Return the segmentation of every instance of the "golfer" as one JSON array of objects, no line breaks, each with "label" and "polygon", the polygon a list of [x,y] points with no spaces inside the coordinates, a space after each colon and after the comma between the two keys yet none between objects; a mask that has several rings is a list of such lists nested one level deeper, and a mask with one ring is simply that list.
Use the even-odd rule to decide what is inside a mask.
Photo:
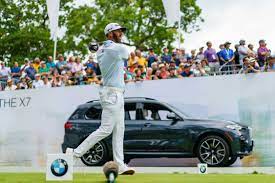
[{"label": "golfer", "polygon": [[125,125],[124,122],[124,92],[125,88],[124,77],[124,60],[128,59],[129,55],[127,49],[121,44],[121,40],[123,35],[127,28],[125,28],[116,23],[110,23],[105,27],[104,32],[106,36],[107,40],[103,42],[103,44],[97,52],[97,57],[99,65],[102,75],[103,84],[100,89],[99,94],[102,107],[103,108],[101,120],[101,126],[97,130],[92,133],[75,149],[67,148],[66,153],[72,153],[76,157],[81,157],[91,148],[98,142],[111,134],[112,134],[113,157],[114,161],[119,165],[119,174],[133,174],[136,172],[131,168],[124,164],[124,158],[123,145]]}]

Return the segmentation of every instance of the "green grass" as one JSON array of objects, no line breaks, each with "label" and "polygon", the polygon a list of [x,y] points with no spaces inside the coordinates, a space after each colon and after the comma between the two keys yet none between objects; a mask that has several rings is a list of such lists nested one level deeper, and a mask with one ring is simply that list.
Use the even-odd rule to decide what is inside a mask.
[{"label": "green grass", "polygon": [[[197,174],[138,174],[131,176],[119,176],[116,183],[275,183],[275,175],[251,174],[238,175],[234,175],[226,174],[228,175],[218,174],[199,175]],[[41,173],[0,173],[0,183],[41,183],[45,182],[45,174]],[[77,183],[102,183],[106,182],[105,177],[101,174],[87,174],[81,173],[83,174],[74,174],[74,181],[65,181],[68,183],[72,182]],[[60,181],[56,182],[57,181],[52,181],[49,183],[60,183]]]}]

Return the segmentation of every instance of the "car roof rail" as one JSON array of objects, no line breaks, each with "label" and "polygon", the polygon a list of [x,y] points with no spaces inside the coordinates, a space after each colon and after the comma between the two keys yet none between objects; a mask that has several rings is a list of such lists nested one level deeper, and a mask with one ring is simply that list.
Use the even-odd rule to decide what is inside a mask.
[{"label": "car roof rail", "polygon": [[[137,99],[142,100],[140,99],[146,100],[150,100],[155,101],[157,100],[152,98],[146,97],[126,97],[123,99]],[[100,102],[98,101],[100,100],[92,100],[87,102],[86,103]]]},{"label": "car roof rail", "polygon": [[86,102],[87,103],[99,102],[99,100],[94,100]]},{"label": "car roof rail", "polygon": [[152,100],[156,101],[157,100],[152,98],[146,97],[125,97],[125,99],[139,99]]}]

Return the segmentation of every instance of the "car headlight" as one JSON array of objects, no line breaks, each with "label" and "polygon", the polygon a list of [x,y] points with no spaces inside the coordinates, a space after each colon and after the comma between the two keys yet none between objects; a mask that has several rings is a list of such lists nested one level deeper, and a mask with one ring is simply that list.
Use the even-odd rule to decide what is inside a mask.
[{"label": "car headlight", "polygon": [[228,125],[225,127],[233,130],[238,130],[238,131],[242,129],[242,126],[241,126],[237,124],[230,124],[232,125]]}]

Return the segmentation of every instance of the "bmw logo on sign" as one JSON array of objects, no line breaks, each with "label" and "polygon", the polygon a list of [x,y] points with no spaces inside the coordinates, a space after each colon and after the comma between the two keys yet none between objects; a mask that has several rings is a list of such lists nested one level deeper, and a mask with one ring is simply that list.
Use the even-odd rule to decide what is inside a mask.
[{"label": "bmw logo on sign", "polygon": [[51,165],[51,171],[53,174],[54,175],[59,177],[64,175],[66,174],[68,170],[68,166],[67,162],[63,159],[57,159],[53,161]]},{"label": "bmw logo on sign", "polygon": [[51,180],[57,181],[72,180],[73,178],[73,157],[72,155],[62,154],[48,154],[47,157],[47,165],[46,180],[49,181],[53,181]]},{"label": "bmw logo on sign", "polygon": [[207,168],[208,168],[207,164],[198,164],[198,170],[199,174],[207,174]]}]

